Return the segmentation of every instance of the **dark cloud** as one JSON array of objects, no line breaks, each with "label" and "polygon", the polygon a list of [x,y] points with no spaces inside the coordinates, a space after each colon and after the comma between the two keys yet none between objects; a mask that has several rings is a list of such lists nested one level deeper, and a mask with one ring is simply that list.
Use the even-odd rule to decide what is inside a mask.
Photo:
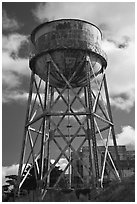
[{"label": "dark cloud", "polygon": [[124,35],[120,41],[117,41],[112,38],[113,39],[109,38],[107,39],[108,41],[113,43],[116,47],[120,49],[124,49],[128,47],[129,46],[130,38],[131,37],[125,36]]},{"label": "dark cloud", "polygon": [[28,41],[24,41],[19,50],[18,57],[23,58],[29,58],[30,53],[29,42]]},{"label": "dark cloud", "polygon": [[16,19],[12,18],[10,18],[7,14],[5,10],[3,10],[2,13],[2,27],[3,31],[13,31],[18,30],[20,26],[17,21]]}]

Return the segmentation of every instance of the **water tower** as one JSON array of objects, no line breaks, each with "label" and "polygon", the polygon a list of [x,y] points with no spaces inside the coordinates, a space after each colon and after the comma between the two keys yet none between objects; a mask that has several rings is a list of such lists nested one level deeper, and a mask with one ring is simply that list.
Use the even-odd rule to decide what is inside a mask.
[{"label": "water tower", "polygon": [[[35,176],[41,199],[43,199],[49,189],[60,189],[59,182],[66,176],[68,180],[68,189],[85,188],[96,188],[103,187],[103,183],[105,175],[106,168],[108,168],[115,178],[120,180],[119,158],[116,141],[107,85],[105,72],[107,65],[106,55],[101,48],[101,44],[102,34],[98,27],[86,21],[75,19],[62,19],[44,23],[35,28],[31,35],[31,40],[33,47],[29,64],[31,71],[31,75],[29,93],[24,132],[20,159],[18,180],[20,189],[27,176],[21,181],[21,176],[27,171],[26,175],[29,175],[28,164],[31,164],[31,168],[34,168]],[[55,166],[61,164],[62,160],[66,162],[61,174],[56,181],[53,186],[50,186],[50,175]],[[108,149],[110,139],[113,143],[116,157],[115,162]],[[77,160],[86,173],[88,182],[85,179],[83,175],[75,164],[74,160]],[[85,145],[88,149],[88,156],[87,160],[83,159],[82,152]],[[80,186],[74,185],[73,177],[74,171],[76,176],[80,181]],[[103,159],[99,146],[103,146],[105,150],[103,155]],[[44,173],[44,165],[46,165],[47,170]]]}]

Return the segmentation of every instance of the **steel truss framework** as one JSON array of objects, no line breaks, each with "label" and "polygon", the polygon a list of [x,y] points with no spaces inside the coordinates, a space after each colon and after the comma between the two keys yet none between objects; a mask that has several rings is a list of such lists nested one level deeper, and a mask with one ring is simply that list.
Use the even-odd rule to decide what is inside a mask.
[{"label": "steel truss framework", "polygon": [[[49,54],[49,58],[47,72],[47,80],[43,81],[32,71],[31,76],[29,94],[27,107],[25,124],[20,161],[18,177],[18,187],[20,188],[33,167],[35,171],[35,175],[39,190],[41,199],[43,199],[49,187],[50,173],[63,157],[67,162],[63,171],[52,188],[56,189],[61,179],[68,171],[69,175],[69,184],[68,188],[72,188],[72,178],[71,173],[73,167],[75,173],[80,179],[83,186],[85,185],[83,177],[74,165],[72,156],[72,152],[88,173],[90,180],[88,187],[103,187],[104,174],[106,166],[113,174],[116,179],[120,180],[121,175],[119,165],[119,158],[112,117],[105,73],[105,68],[102,67],[102,71],[97,77],[94,72],[94,66],[88,55],[85,57],[85,64],[87,81],[85,86],[74,88],[71,85],[71,79],[75,76],[76,72],[67,80]],[[54,66],[56,71],[64,81],[66,85],[62,89],[50,86],[50,68],[51,62]],[[85,162],[79,155],[79,153],[85,144],[89,147],[89,166]],[[98,147],[98,140],[105,147],[105,151],[103,161],[101,168],[98,159],[98,155],[101,153]],[[116,165],[108,149],[109,141],[113,140],[117,164]],[[53,145],[56,147],[58,154],[51,165],[51,161],[50,163]],[[47,157],[47,172],[43,175],[44,163],[44,158]],[[21,177],[24,173],[29,163],[33,164],[28,170],[23,180],[21,180]],[[59,103],[64,104],[65,108],[58,111],[57,108]],[[45,183],[44,188],[39,186],[40,183]],[[39,158],[40,165],[36,165]],[[95,76],[91,78],[91,73]],[[73,143],[78,143],[76,147]],[[64,142],[63,143],[59,141],[60,139]],[[67,124],[65,128],[63,124]],[[76,106],[79,107],[76,111]]]}]

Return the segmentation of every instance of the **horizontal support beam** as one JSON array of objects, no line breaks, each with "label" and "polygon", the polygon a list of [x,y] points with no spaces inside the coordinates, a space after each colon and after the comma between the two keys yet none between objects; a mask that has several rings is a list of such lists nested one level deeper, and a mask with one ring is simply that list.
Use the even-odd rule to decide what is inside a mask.
[{"label": "horizontal support beam", "polygon": [[111,125],[112,127],[113,125],[113,123],[103,118],[95,113],[85,112],[72,112],[74,113],[70,112],[48,112],[46,111],[44,112],[40,115],[33,119],[32,121],[28,122],[29,123],[25,126],[27,127],[36,122],[42,118],[45,117],[56,116],[60,117],[58,116],[79,116],[84,115],[82,116],[86,115],[84,116],[88,115],[92,115],[91,114],[95,117],[96,117],[102,121]]},{"label": "horizontal support beam", "polygon": [[54,113],[51,112],[49,113],[47,113],[46,116],[65,116],[63,115],[67,116],[80,115],[89,115],[89,113],[87,112],[72,112],[74,113],[70,112],[64,112],[66,113],[62,112],[58,113],[60,112],[52,112]]},{"label": "horizontal support beam", "polygon": [[52,112],[54,113],[50,112],[44,111],[46,112],[44,112],[40,115],[35,118],[31,121],[30,120],[26,126],[27,127],[36,122],[42,118],[44,117],[57,116],[64,116],[64,115],[68,116],[71,115],[69,116],[78,115],[88,115],[91,113],[85,112],[72,112],[74,113],[68,112],[59,112],[61,113],[57,112]]},{"label": "horizontal support beam", "polygon": [[[30,130],[36,133],[42,134],[42,132],[30,127],[29,130]],[[100,132],[102,132],[110,128],[110,126],[106,126],[106,127],[100,129]],[[85,134],[78,134],[77,137],[84,137],[87,135]],[[64,135],[64,137],[73,137],[72,133],[71,135]],[[59,135],[54,135],[54,137],[60,137],[60,138],[63,136]],[[99,132],[98,129],[95,133],[96,134],[100,133]]]}]

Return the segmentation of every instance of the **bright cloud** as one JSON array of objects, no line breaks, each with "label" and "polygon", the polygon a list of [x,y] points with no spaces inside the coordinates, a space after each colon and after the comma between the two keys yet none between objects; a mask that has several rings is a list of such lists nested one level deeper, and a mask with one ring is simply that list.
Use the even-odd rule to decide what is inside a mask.
[{"label": "bright cloud", "polygon": [[3,10],[2,15],[2,26],[3,30],[8,30],[9,31],[10,30],[11,31],[19,29],[19,25],[17,21],[15,21],[17,20],[12,18],[12,20],[7,14],[5,10]]},{"label": "bright cloud", "polygon": [[130,110],[134,105],[135,99],[135,95],[134,88],[130,88],[132,89],[128,92],[125,92],[125,97],[120,96],[112,97],[110,99],[111,105],[116,107],[117,108],[121,109],[122,110],[126,110],[124,111],[130,112]]},{"label": "bright cloud", "polygon": [[[13,59],[9,54],[5,52],[4,54],[3,52],[3,58],[2,67],[3,65],[2,73],[3,83],[9,87],[9,88],[12,87],[16,86],[16,84],[18,85],[17,81],[18,82],[20,82],[20,77],[25,76],[29,76],[28,61],[28,60],[24,58],[25,59],[21,58]],[[15,79],[17,80],[12,80],[12,79],[14,75],[14,79]],[[11,76],[11,80],[10,78]]]},{"label": "bright cloud", "polygon": [[115,39],[119,39],[124,35],[125,37],[125,33],[130,35],[131,36],[129,37],[134,36],[133,31],[134,24],[135,20],[134,18],[135,8],[134,3],[124,2],[126,3],[114,2],[105,2],[107,3],[101,2],[85,2],[87,3],[81,2],[50,2],[46,3],[40,3],[37,8],[33,11],[34,16],[37,17],[38,22],[42,22],[48,19],[48,20],[52,20],[64,18],[76,18],[89,21],[99,26],[107,35],[107,37],[113,36]]},{"label": "bright cloud", "polygon": [[13,89],[9,90],[5,90],[3,94],[3,103],[7,103],[12,101],[13,102],[17,101],[21,103],[24,102],[26,102],[28,98],[28,93],[21,91],[16,91]]},{"label": "bright cloud", "polygon": [[[21,86],[22,82],[21,78],[23,77],[21,76],[29,76],[28,61],[28,59],[18,57],[19,51],[23,44],[27,42],[28,42],[28,37],[20,34],[15,33],[7,36],[4,35],[2,39],[3,46],[2,61],[2,73],[3,91],[3,102],[9,102],[12,97],[13,99],[13,94],[15,99],[17,99],[18,93],[16,96],[15,93],[20,92],[19,90]],[[16,92],[15,90],[16,88]]]},{"label": "bright cloud", "polygon": [[[121,49],[117,48],[112,42],[104,42],[105,45],[103,46],[107,53],[108,57],[107,77],[110,92],[114,95],[117,94],[125,93],[127,91],[129,92],[134,86],[135,80],[134,78],[135,74],[134,67],[135,69],[134,54],[134,43],[132,42],[130,42],[127,48]],[[105,46],[106,44],[106,48]]]},{"label": "bright cloud", "polygon": [[[11,88],[9,89],[15,88],[20,86],[21,82],[18,76],[11,72],[3,71],[2,80],[3,84],[3,88],[8,87],[8,89]],[[4,94],[6,90],[4,90],[4,93],[2,94]]]},{"label": "bright cloud", "polygon": [[63,158],[61,158],[58,162],[58,164],[62,170],[64,170],[68,163],[67,159]]},{"label": "bright cloud", "polygon": [[3,166],[2,169],[2,184],[4,184],[6,180],[5,177],[5,176],[10,175],[17,175],[18,174],[18,170],[19,166],[18,164],[14,164],[10,166]]},{"label": "bright cloud", "polygon": [[[28,99],[29,93],[22,90],[17,90],[11,89],[13,90],[5,90],[3,94],[3,102],[5,103],[12,102],[16,102],[23,103],[27,101]],[[39,104],[40,102],[38,97],[37,95],[37,99],[36,96],[36,93],[33,93],[32,96],[32,101],[33,101],[36,99],[36,103]],[[44,94],[40,94],[41,100],[43,104],[44,102]]]},{"label": "bright cloud", "polygon": [[135,143],[135,130],[130,126],[124,126],[126,127],[122,127],[122,132],[121,133],[116,135],[117,141],[119,145],[133,145],[134,147]]},{"label": "bright cloud", "polygon": [[8,52],[10,54],[14,52],[16,53],[14,54],[18,54],[20,48],[23,43],[27,41],[28,42],[27,36],[16,33],[12,33],[14,34],[11,34],[7,36],[3,35],[2,38],[3,50],[4,52]]},{"label": "bright cloud", "polygon": [[[121,133],[117,134],[116,137],[117,145],[122,145],[135,147],[135,129],[133,127],[129,126],[125,126],[121,128],[123,129],[122,130]],[[111,145],[113,145],[113,141],[114,140],[110,139],[108,144]],[[103,140],[106,141],[106,139]],[[100,145],[100,140],[99,143]]]},{"label": "bright cloud", "polygon": [[[56,165],[56,166],[60,166],[60,169],[64,170],[68,163],[67,159],[65,158],[60,158],[57,164]],[[52,165],[55,161],[54,159],[51,159],[51,160]]]},{"label": "bright cloud", "polygon": [[[33,13],[36,17],[37,17],[38,21],[42,22],[46,19],[53,20],[63,18],[77,18],[89,21],[98,25],[102,24],[106,24],[108,26],[106,26],[108,29],[112,22],[113,31],[114,29],[117,34],[117,31],[119,31],[119,25],[121,21],[124,27],[126,25],[131,25],[132,22],[133,24],[134,19],[134,15],[132,15],[134,11],[134,3],[112,3],[110,2],[104,3],[98,2],[100,3],[86,2],[87,3],[81,2],[49,2],[47,3],[40,3]],[[123,11],[122,13],[121,15],[121,11]],[[115,16],[115,20],[114,22],[114,18]],[[126,21],[124,20],[127,19]]]},{"label": "bright cloud", "polygon": [[[3,49],[2,64],[3,72],[8,72],[8,71],[17,73],[18,74],[25,75],[23,74],[28,75],[28,73],[29,73],[27,68],[28,66],[28,59],[23,58],[19,58],[18,55],[20,49],[22,45],[26,42],[28,42],[27,36],[22,35],[18,34],[12,34],[8,36],[3,36],[2,41],[3,45]],[[7,73],[6,74],[7,76]]]},{"label": "bright cloud", "polygon": [[[135,66],[134,51],[135,47],[133,41],[129,42],[129,44],[126,48],[120,49],[112,42],[104,41],[103,47],[106,51],[108,56],[108,65],[106,73],[107,73],[107,78],[111,100],[111,105],[112,105],[122,110],[130,111],[134,104],[135,99],[135,95],[134,91],[135,87]],[[127,97],[122,97],[122,95],[124,95]]]}]

